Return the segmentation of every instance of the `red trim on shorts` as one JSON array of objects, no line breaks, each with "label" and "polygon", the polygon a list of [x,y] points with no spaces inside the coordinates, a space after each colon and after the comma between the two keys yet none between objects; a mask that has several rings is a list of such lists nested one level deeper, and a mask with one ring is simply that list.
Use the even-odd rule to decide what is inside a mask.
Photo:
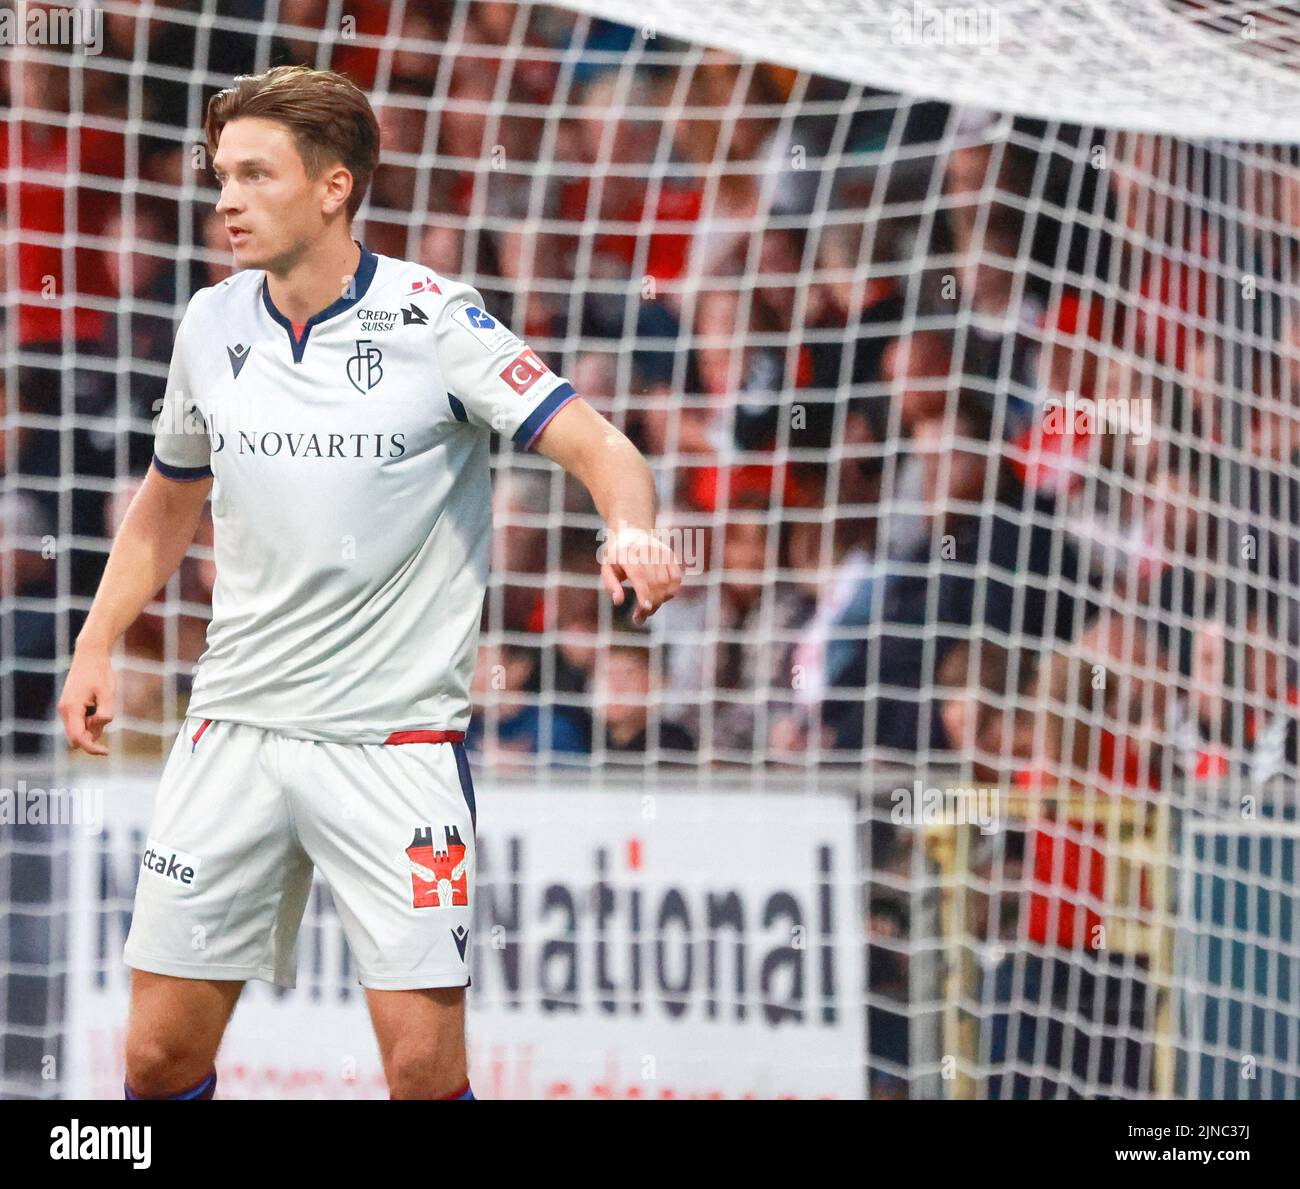
[{"label": "red trim on shorts", "polygon": [[[439,1096],[432,1096],[429,1100],[455,1100],[461,1098],[470,1090],[471,1085],[469,1080],[458,1090],[451,1093]],[[390,1100],[396,1100],[396,1096],[390,1092],[389,1097]]]},{"label": "red trim on shorts", "polygon": [[447,730],[414,730],[393,732],[384,742],[387,745],[415,743],[463,743],[465,736],[463,731]]},{"label": "red trim on shorts", "polygon": [[209,719],[205,719],[202,723],[198,730],[192,737],[192,753],[195,749],[198,741],[210,725],[213,720]]}]

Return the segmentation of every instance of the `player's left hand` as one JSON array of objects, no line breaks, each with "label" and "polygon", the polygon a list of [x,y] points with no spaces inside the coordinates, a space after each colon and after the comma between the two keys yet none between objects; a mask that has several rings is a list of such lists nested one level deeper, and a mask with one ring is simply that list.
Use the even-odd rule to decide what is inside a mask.
[{"label": "player's left hand", "polygon": [[632,615],[633,623],[639,626],[664,603],[673,598],[680,588],[683,574],[682,568],[671,547],[648,530],[625,527],[606,542],[601,568],[602,583],[618,607],[625,601],[624,582],[632,586],[637,602]]}]

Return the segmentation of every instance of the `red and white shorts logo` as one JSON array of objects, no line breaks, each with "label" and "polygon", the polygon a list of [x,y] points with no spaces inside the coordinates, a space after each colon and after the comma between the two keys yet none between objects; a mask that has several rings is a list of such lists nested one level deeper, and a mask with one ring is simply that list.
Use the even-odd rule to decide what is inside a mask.
[{"label": "red and white shorts logo", "polygon": [[499,374],[500,378],[519,394],[523,394],[544,374],[550,370],[532,350],[526,348]]},{"label": "red and white shorts logo", "polygon": [[413,908],[468,906],[467,851],[457,827],[442,827],[442,838],[435,840],[433,827],[416,828],[413,840],[405,851],[411,875]]}]

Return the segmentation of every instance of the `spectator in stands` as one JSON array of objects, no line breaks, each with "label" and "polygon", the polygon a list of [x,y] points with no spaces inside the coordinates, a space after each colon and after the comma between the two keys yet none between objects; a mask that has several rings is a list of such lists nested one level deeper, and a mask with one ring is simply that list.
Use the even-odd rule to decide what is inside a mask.
[{"label": "spectator in stands", "polygon": [[[373,24],[380,33],[391,35],[393,24],[397,24],[398,42],[386,64],[390,75],[388,85],[390,91],[422,96],[427,94],[438,73],[442,58],[435,47],[446,40],[452,15],[443,5],[406,6],[400,13],[400,23],[392,19],[397,15],[391,9],[383,15],[374,14]],[[469,58],[473,50],[466,44],[464,57]]]},{"label": "spectator in stands", "polygon": [[[427,226],[420,243],[419,259],[436,273],[450,277],[461,277],[466,270],[464,257],[466,245],[466,237],[464,228],[443,220],[432,219]],[[503,321],[506,317],[505,311],[498,311]]]},{"label": "spectator in stands", "polygon": [[[100,340],[107,316],[92,300],[112,297],[104,251],[86,242],[102,234],[109,217],[119,209],[121,184],[126,166],[124,135],[71,120],[70,71],[66,62],[48,50],[38,55],[20,46],[6,49],[4,70],[11,103],[22,110],[24,119],[0,122],[0,170],[16,169],[15,182],[0,188],[0,213],[19,236],[16,304],[19,345],[26,350],[61,351]],[[77,251],[67,252],[58,243],[65,235]],[[71,179],[67,184],[48,180],[55,177]],[[69,121],[77,128],[75,138],[69,133]],[[71,212],[76,224],[66,221]]]},{"label": "spectator in stands", "polygon": [[570,310],[570,266],[565,257],[563,237],[553,234],[540,234],[527,231],[523,218],[513,220],[497,234],[496,243],[502,284],[512,295],[511,329],[523,339],[545,350],[547,340],[558,341],[564,337]]},{"label": "spectator in stands", "polygon": [[368,199],[370,210],[365,226],[365,243],[372,251],[402,259],[408,258],[409,214],[415,207],[422,174],[427,177],[428,171],[416,165],[420,155],[426,151],[426,122],[434,117],[423,98],[399,93],[392,94],[376,108],[383,158],[374,175]]},{"label": "spectator in stands", "polygon": [[[132,226],[127,225],[124,214],[112,216],[105,228],[105,237],[116,246],[106,256],[111,287],[120,301],[116,315],[108,320],[99,349],[105,357],[126,359],[131,364],[121,396],[128,404],[135,427],[129,438],[128,463],[130,470],[138,473],[150,464],[153,444],[152,421],[161,408],[177,323],[172,314],[177,304],[175,264],[177,229],[175,204],[146,196],[136,196]],[[106,406],[114,405],[113,378],[104,376]]]},{"label": "spectator in stands", "polygon": [[[1151,468],[1138,498],[1138,521],[1125,564],[1117,569],[1110,582],[1111,593],[1156,617],[1161,647],[1184,676],[1190,676],[1193,644],[1192,625],[1212,612],[1222,596],[1221,587],[1230,576],[1219,567],[1209,567],[1206,560],[1219,558],[1226,532],[1233,531],[1227,519],[1229,504],[1226,472],[1218,453],[1179,438],[1157,441],[1151,453]],[[1258,570],[1259,561],[1242,563],[1242,578]],[[1252,537],[1244,511],[1238,524],[1246,530],[1242,537]],[[1263,546],[1258,559],[1265,559],[1271,550]]]},{"label": "spectator in stands", "polygon": [[689,352],[683,393],[674,390],[671,374],[647,388],[638,417],[640,433],[653,460],[663,460],[662,474],[670,496],[669,503],[701,511],[699,485],[714,485],[727,396],[731,389],[731,344],[736,334],[737,295],[732,291],[718,289],[700,293],[694,312],[694,343]]},{"label": "spectator in stands", "polygon": [[[809,316],[806,337],[811,358],[808,391],[799,395],[806,414],[800,426],[791,425],[790,446],[796,450],[829,450],[840,432],[837,423],[838,409],[849,400],[851,410],[867,415],[871,440],[883,443],[890,432],[888,386],[894,374],[885,370],[884,356],[900,334],[905,308],[903,293],[892,277],[867,277],[858,285],[845,278],[814,286],[825,294]],[[856,260],[847,253],[860,242],[861,228],[856,228],[856,238],[847,238],[843,231],[824,240],[817,268],[837,271],[855,268]]]},{"label": "spectator in stands", "polygon": [[466,59],[453,70],[447,96],[455,101],[439,108],[437,114],[437,168],[434,172],[434,189],[430,197],[430,210],[464,217],[474,209],[474,196],[484,164],[489,160],[488,117],[494,94],[492,83],[485,73],[489,63],[483,59]]},{"label": "spectator in stands", "polygon": [[1042,301],[1018,265],[1024,251],[1025,207],[1033,185],[1038,158],[1032,151],[997,135],[1001,127],[992,113],[957,108],[952,117],[958,122],[958,142],[949,155],[944,180],[947,219],[956,258],[955,286],[946,293],[945,309],[955,309],[955,302],[964,304],[965,354],[960,366],[967,383],[990,398],[998,398],[1022,396],[1032,384],[1029,342],[1042,323],[1044,312]]},{"label": "spectator in stands", "polygon": [[770,214],[782,177],[790,172],[777,113],[786,94],[780,73],[764,64],[753,70],[744,68],[732,54],[709,50],[691,73],[683,105],[692,113],[673,120],[674,144],[681,160],[716,174],[694,226],[684,275],[697,285],[703,277],[743,273],[748,237]]},{"label": "spectator in stands", "polygon": [[[900,448],[922,422],[942,417],[949,404],[953,381],[951,343],[946,331],[917,330],[886,341],[879,351],[880,381],[888,386],[887,403],[868,397],[861,402],[869,415],[872,433],[887,450],[879,454],[879,510],[875,554],[880,558],[902,559],[916,553],[929,530],[927,519],[916,510],[926,497],[926,473],[920,455]],[[867,574],[837,619],[846,628],[860,628],[870,621],[873,575]],[[850,661],[844,644],[831,643],[827,659],[830,673],[839,673]],[[900,297],[886,303],[881,315],[891,321],[902,314],[903,303]]]},{"label": "spectator in stands", "polygon": [[[696,689],[702,709],[690,722],[702,745],[720,752],[739,752],[753,747],[753,692],[755,685],[755,650],[746,643],[759,624],[767,565],[767,529],[764,516],[745,511],[733,504],[727,513],[727,522],[722,531],[717,608],[717,617],[709,620],[708,629],[717,642],[702,655]],[[711,733],[703,726],[706,718],[712,721]]]},{"label": "spectator in stands", "polygon": [[618,401],[620,361],[620,354],[605,350],[585,350],[577,353],[571,365],[564,372],[577,391],[603,415],[609,418],[622,429],[626,428],[626,417],[621,409],[616,406],[623,402]]},{"label": "spectator in stands", "polygon": [[767,744],[774,758],[790,760],[793,754],[833,743],[833,738],[824,738],[816,714],[824,695],[825,647],[831,627],[872,563],[873,523],[853,510],[853,500],[836,503],[840,514],[828,525],[822,516],[810,517],[818,503],[815,499],[810,508],[793,508],[785,526],[782,545],[782,578],[777,585],[775,621],[783,628],[771,645],[771,665],[768,680],[771,696]]},{"label": "spectator in stands", "polygon": [[[332,52],[326,67],[346,74],[358,87],[368,91],[375,85],[381,54],[379,47],[362,41],[388,34],[392,8],[380,0],[348,0],[346,8],[335,17],[346,22],[331,40]],[[278,17],[268,65],[302,64],[317,67],[324,34],[328,36],[332,12],[331,0],[279,0]],[[420,69],[425,87],[436,74],[437,57],[395,48],[389,61],[389,86],[399,86]],[[442,11],[435,6],[422,6],[418,13],[407,7],[404,15],[423,18],[408,22],[401,31],[403,37],[445,38],[446,19],[439,26],[430,20]],[[243,60],[250,61],[251,45]],[[239,73],[245,66],[228,73]]]},{"label": "spectator in stands", "polygon": [[441,213],[433,212],[422,236],[416,258],[436,273],[452,278],[468,280],[483,298],[486,310],[496,319],[513,328],[513,303],[510,293],[503,287],[495,239],[491,233],[481,228],[470,241],[463,227],[449,221]]},{"label": "spectator in stands", "polygon": [[[847,662],[828,651],[828,686],[837,687],[826,707],[839,749],[883,748],[908,752],[931,749],[946,735],[932,691],[934,667],[953,643],[974,628],[1014,633],[1029,641],[1069,632],[1074,599],[1069,587],[1077,576],[1077,555],[1052,529],[1023,520],[1023,491],[990,438],[992,414],[980,398],[965,394],[952,421],[930,419],[917,426],[915,448],[924,463],[928,529],[902,559],[887,561],[872,580],[867,632],[856,626],[843,629],[849,647]],[[932,645],[919,629],[923,624],[936,629]],[[862,690],[873,693],[864,703]]]},{"label": "spectator in stands", "polygon": [[736,346],[744,338],[740,321],[740,295],[737,289],[718,287],[700,292],[695,301],[693,327],[695,366],[700,381],[700,391],[716,398],[726,397],[738,386],[744,371],[743,352]]},{"label": "spectator in stands", "polygon": [[[927,518],[914,510],[925,497],[925,467],[916,452],[902,452],[898,447],[924,421],[942,416],[947,407],[952,357],[950,341],[945,331],[921,330],[886,340],[879,349],[879,379],[890,387],[888,400],[894,411],[888,414],[872,397],[862,402],[868,412],[870,431],[883,446],[895,448],[879,455],[874,468],[878,473],[874,493],[879,503],[873,555],[881,565],[886,558],[905,559],[920,548],[929,531]],[[875,565],[859,576],[856,586],[836,615],[836,626],[846,630],[824,644],[823,682],[836,684],[852,663],[855,649],[851,636],[871,622],[876,570]],[[897,295],[882,302],[881,317],[890,323],[902,316],[904,302]]]},{"label": "spectator in stands", "polygon": [[1014,651],[986,639],[963,639],[949,649],[936,669],[936,683],[939,689],[940,714],[945,734],[938,747],[952,753],[978,780],[994,782],[1004,780],[1033,754],[1033,719],[1029,700],[1037,663],[1037,654],[1027,650]]},{"label": "spectator in stands", "polygon": [[[205,507],[190,553],[180,564],[178,596],[182,606],[161,613],[147,608],[126,631],[123,638],[126,659],[117,671],[119,718],[152,725],[139,735],[128,732],[124,745],[155,751],[167,717],[165,665],[169,659],[178,665],[176,684],[180,693],[187,694],[191,686],[193,670],[205,648],[210,612],[194,615],[191,610],[210,608],[216,581],[216,565],[211,555],[213,544],[213,525],[210,510]],[[107,503],[105,535],[114,539],[141,483],[138,478],[123,483]],[[169,648],[169,636],[174,630],[175,648]]]},{"label": "spectator in stands", "polygon": [[501,771],[522,765],[524,756],[560,764],[586,753],[585,730],[570,708],[543,703],[538,694],[538,649],[530,645],[487,643],[480,646],[471,691],[474,708],[465,743],[478,760]]},{"label": "spectator in stands", "polygon": [[[54,697],[54,674],[49,670],[56,655],[56,618],[52,609],[56,588],[52,525],[39,501],[31,495],[15,489],[0,494],[0,596],[6,607],[0,614],[0,660],[12,683],[14,705],[6,710],[0,738],[0,751],[29,755],[45,751],[44,729]],[[48,607],[16,606],[10,601],[15,598],[37,601],[48,600]]]},{"label": "spectator in stands", "polygon": [[[734,444],[741,450],[795,451],[801,465],[807,465],[809,453],[826,453],[838,432],[837,411],[850,395],[859,410],[883,413],[881,397],[861,389],[880,380],[880,355],[887,340],[881,323],[898,317],[889,284],[873,288],[879,308],[855,307],[852,313],[839,305],[827,286],[798,285],[806,247],[807,234],[795,230],[768,229],[763,235],[750,306],[749,333],[735,399]],[[884,425],[872,427],[876,441],[884,438]]]},{"label": "spectator in stands", "polygon": [[603,750],[595,749],[596,758],[604,762],[632,761],[640,765],[648,763],[684,763],[693,760],[695,741],[686,729],[651,709],[657,702],[658,682],[655,677],[653,651],[647,639],[634,638],[613,641],[597,655],[594,701],[596,720]]},{"label": "spectator in stands", "polygon": [[589,583],[591,575],[569,570],[566,574],[566,582],[557,589],[551,608],[554,616],[553,640],[548,658],[544,658],[542,666],[543,687],[551,693],[552,703],[569,711],[573,720],[580,725],[585,749],[590,750],[592,735],[591,693],[598,651],[601,645],[600,624],[601,591]]},{"label": "spectator in stands", "polygon": [[[1040,497],[1048,500],[1067,497],[1083,486],[1083,475],[1111,465],[1115,446],[1133,427],[1140,429],[1145,421],[1141,416],[1113,425],[1097,412],[1096,398],[1109,395],[1116,404],[1129,394],[1115,390],[1125,380],[1137,375],[1118,366],[1108,369],[1112,391],[1099,392],[1098,377],[1102,357],[1115,337],[1114,327],[1108,327],[1105,303],[1096,295],[1064,292],[1051,304],[1032,355],[1036,382],[1023,399],[1010,401],[1007,432],[1025,458],[1015,464],[1020,478]],[[1132,414],[1142,414],[1141,397],[1136,394]]]},{"label": "spectator in stands", "polygon": [[1270,298],[1271,311],[1261,320],[1281,325],[1281,338],[1275,350],[1251,352],[1255,399],[1250,402],[1247,421],[1241,430],[1249,457],[1243,466],[1249,498],[1250,518],[1241,543],[1249,571],[1260,578],[1293,589],[1300,586],[1300,551],[1293,534],[1300,508],[1300,302],[1289,300],[1285,302]]},{"label": "spectator in stands", "polygon": [[1027,788],[1062,785],[1132,796],[1146,795],[1161,787],[1163,766],[1161,742],[1174,683],[1172,663],[1153,617],[1103,605],[1075,639],[1045,651],[1031,693],[1037,719],[1033,732],[1035,754],[1018,775],[1018,783]]},{"label": "spectator in stands", "polygon": [[772,499],[774,474],[769,467],[736,467],[716,475],[717,485],[701,494],[702,505],[724,522],[710,534],[708,573],[661,610],[670,612],[651,623],[656,641],[669,645],[665,671],[665,697],[671,717],[682,724],[708,754],[733,759],[754,743],[755,707],[767,697],[759,692],[759,651],[753,645],[754,636],[765,623],[764,597],[771,598],[767,523]]},{"label": "spectator in stands", "polygon": [[[572,225],[580,237],[576,250],[590,253],[590,274],[598,278],[629,279],[642,289],[645,278],[651,278],[675,314],[678,310],[679,288],[670,284],[683,273],[693,224],[700,212],[701,188],[673,172],[658,185],[651,185],[652,168],[665,130],[662,121],[650,115],[662,106],[661,83],[645,70],[628,75],[606,70],[587,86],[582,94],[581,144],[582,175],[563,183],[557,197],[559,217]],[[616,290],[603,300],[618,303],[622,299]]]},{"label": "spectator in stands", "polygon": [[508,632],[538,632],[543,622],[543,576],[547,568],[547,515],[550,498],[550,478],[542,472],[515,467],[498,473],[495,479],[493,497],[495,526],[493,568],[487,599],[490,607],[496,606],[497,590],[501,590],[502,626]]},{"label": "spectator in stands", "polygon": [[1293,782],[1297,776],[1300,687],[1293,636],[1295,619],[1294,594],[1262,589],[1243,576],[1242,580],[1221,586],[1220,606],[1196,628],[1191,679],[1186,696],[1176,704],[1169,727],[1177,743],[1177,767],[1187,777],[1216,781],[1243,776],[1256,788],[1281,775]]},{"label": "spectator in stands", "polygon": [[[1114,135],[1107,178],[1114,201],[1116,218],[1131,233],[1121,239],[1121,272],[1133,294],[1133,342],[1140,354],[1189,375],[1212,381],[1215,371],[1213,343],[1205,328],[1212,316],[1212,295],[1220,286],[1218,276],[1224,245],[1218,242],[1215,220],[1187,218],[1184,194],[1190,196],[1182,165],[1169,140],[1143,133],[1122,132]],[[1200,410],[1209,428],[1215,410],[1211,401]],[[1200,384],[1192,392],[1194,398],[1202,394]]]},{"label": "spectator in stands", "polygon": [[955,382],[952,373],[952,352],[950,336],[946,332],[935,330],[915,330],[891,340],[884,348],[881,357],[881,378],[890,385],[891,397],[897,404],[899,424],[904,434],[910,434],[921,421],[944,415]]},{"label": "spectator in stands", "polygon": [[666,493],[665,504],[669,507],[687,508],[692,506],[691,490],[696,472],[713,464],[716,458],[716,438],[714,427],[717,416],[716,406],[711,397],[702,394],[695,367],[695,356],[690,353],[682,392],[676,391],[670,377],[646,383],[634,402],[635,413],[628,431],[633,440],[644,445],[644,451],[659,476],[658,489]]},{"label": "spectator in stands", "polygon": [[[13,716],[0,736],[0,751],[29,755],[45,750],[45,738],[40,729],[47,719],[54,696],[54,674],[49,670],[56,655],[56,618],[52,607],[56,592],[56,556],[55,519],[51,510],[51,496],[14,488],[0,494],[0,608],[0,662],[12,675],[15,703],[7,712]],[[8,387],[0,371],[0,474],[4,473],[10,455],[19,456],[29,432],[19,422],[8,429],[10,410]],[[13,599],[48,600],[48,607],[15,606]]]}]

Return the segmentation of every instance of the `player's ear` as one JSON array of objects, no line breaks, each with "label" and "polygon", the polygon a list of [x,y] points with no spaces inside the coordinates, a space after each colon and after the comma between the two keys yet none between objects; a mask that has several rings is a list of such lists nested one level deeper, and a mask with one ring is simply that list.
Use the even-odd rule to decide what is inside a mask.
[{"label": "player's ear", "polygon": [[325,203],[324,214],[332,214],[346,204],[352,192],[353,186],[353,178],[351,172],[344,166],[340,164],[328,170],[326,181]]}]

